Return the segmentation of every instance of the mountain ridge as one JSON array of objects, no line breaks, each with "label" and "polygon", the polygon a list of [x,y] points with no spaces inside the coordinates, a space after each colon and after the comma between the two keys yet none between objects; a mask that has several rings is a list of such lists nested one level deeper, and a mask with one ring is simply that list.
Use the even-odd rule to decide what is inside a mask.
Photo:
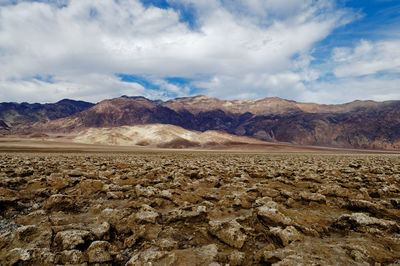
[{"label": "mountain ridge", "polygon": [[152,124],[168,124],[181,127],[188,130],[202,131],[215,130],[239,136],[249,137],[270,142],[287,142],[295,144],[350,148],[395,149],[400,149],[400,101],[387,101],[383,102],[367,101],[355,101],[348,103],[336,105],[328,105],[312,103],[303,103],[274,97],[243,101],[239,100],[229,101],[201,95],[193,97],[184,97],[165,101],[148,99],[142,96],[123,96],[111,99],[106,99],[96,104],[67,116],[57,118],[31,122],[16,128],[12,125],[7,131],[16,134],[23,134],[57,132],[65,133],[72,132],[77,132],[90,128],[99,128],[129,126]]},{"label": "mountain ridge", "polygon": [[38,122],[44,122],[61,118],[72,115],[76,113],[87,109],[95,105],[95,104],[83,101],[67,99],[63,99],[55,103],[47,103],[43,104],[37,103],[30,103],[24,102],[20,103],[12,102],[4,102],[0,103],[0,120],[7,124],[10,128],[17,127],[21,125],[32,124]]}]

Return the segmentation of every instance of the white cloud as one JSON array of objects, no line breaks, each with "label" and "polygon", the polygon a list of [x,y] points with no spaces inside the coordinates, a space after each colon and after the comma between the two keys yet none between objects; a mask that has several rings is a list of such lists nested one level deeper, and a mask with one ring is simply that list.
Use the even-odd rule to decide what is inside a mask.
[{"label": "white cloud", "polygon": [[[274,1],[246,0],[229,1],[209,0],[168,0],[183,5],[192,5],[196,11],[198,23],[197,29],[191,29],[186,22],[181,22],[179,12],[171,8],[163,9],[151,6],[146,8],[137,0],[73,0],[54,5],[50,1],[34,2],[24,1],[6,1],[0,9],[0,96],[2,100],[54,101],[64,97],[77,98],[95,101],[124,94],[140,94],[151,97],[160,97],[165,92],[183,96],[189,94],[190,88],[167,83],[163,77],[182,77],[194,79],[193,84],[203,87],[209,95],[225,98],[248,97],[255,98],[276,95],[293,99],[305,90],[304,83],[317,79],[318,72],[310,68],[310,51],[316,43],[330,34],[333,29],[351,20],[352,14],[344,10],[334,9],[333,1],[295,0]],[[164,91],[159,92],[147,90],[138,84],[122,82],[114,73],[123,73],[147,76]],[[53,83],[37,81],[33,77],[38,75],[50,75],[54,77]],[[354,51],[344,51],[342,56],[350,56]],[[246,12],[239,12],[242,6]]]},{"label": "white cloud", "polygon": [[[239,99],[243,100],[248,99],[255,99],[260,98],[260,95],[265,95],[262,97],[272,97],[278,95],[284,98],[291,99],[295,98],[306,88],[302,82],[303,78],[301,74],[288,71],[286,72],[282,72],[275,74],[254,74],[252,73],[245,75],[239,79],[233,76],[222,76],[224,75],[215,76],[210,80],[195,83],[197,87],[207,88],[206,94],[214,97],[218,97],[228,99]],[[241,88],[250,88],[243,91]]]},{"label": "white cloud", "polygon": [[335,83],[325,82],[321,82],[310,85],[309,89],[302,92],[298,98],[300,101],[324,103],[328,104],[337,103],[343,103],[355,100],[368,100],[383,101],[400,99],[400,91],[399,86],[400,82],[400,78],[383,77],[378,79],[370,76],[366,76],[361,78],[351,77],[337,80]]},{"label": "white cloud", "polygon": [[81,99],[94,102],[110,97],[118,97],[122,95],[144,95],[149,97],[153,97],[154,92],[147,90],[138,83],[121,82],[120,79],[114,76],[95,74],[88,74],[77,76],[75,73],[73,77],[65,76],[62,78],[54,78],[51,83],[42,81],[34,78],[27,80],[10,80],[1,82],[0,87],[0,99],[18,99],[18,101],[41,102],[54,102],[66,98]]},{"label": "white cloud", "polygon": [[353,48],[341,47],[334,49],[332,57],[333,59],[338,65],[334,70],[335,75],[341,78],[345,77],[369,75],[373,75],[383,71],[396,73],[400,73],[400,40],[393,40],[370,42],[372,41],[362,40]]},{"label": "white cloud", "polygon": [[[34,0],[37,2],[41,2],[57,6],[61,7],[66,5],[68,4],[70,0]],[[28,2],[31,0],[0,0],[0,5],[14,5],[23,2]]]},{"label": "white cloud", "polygon": [[[400,52],[398,48],[400,47],[400,40],[395,39],[378,41],[361,40],[352,47],[337,47],[332,50],[331,63],[326,64],[324,67],[332,69],[326,72],[332,71],[336,78],[328,81],[315,81],[308,84],[308,88],[298,95],[298,99],[302,101],[326,103],[343,103],[352,100],[371,100],[380,101],[400,99]],[[319,75],[323,77],[324,73]]]}]

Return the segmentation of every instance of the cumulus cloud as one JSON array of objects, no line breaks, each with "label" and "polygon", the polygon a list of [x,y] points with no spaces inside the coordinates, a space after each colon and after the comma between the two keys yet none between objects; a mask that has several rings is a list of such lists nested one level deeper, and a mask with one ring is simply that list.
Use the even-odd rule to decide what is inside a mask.
[{"label": "cumulus cloud", "polygon": [[[150,97],[154,97],[157,93],[151,90],[147,90],[139,84],[135,83],[121,82],[119,78],[109,75],[95,74],[75,75],[71,76],[53,77],[48,81],[44,81],[39,77],[33,77],[32,79],[20,80],[7,80],[2,82],[1,86],[0,95],[2,99],[18,99],[18,102],[22,101],[35,102],[55,102],[65,98],[80,99],[84,99],[89,101],[96,102],[102,99],[113,97],[118,97],[122,95],[128,95],[132,93],[135,95],[144,95]],[[119,87],[115,92],[109,88]]]},{"label": "cumulus cloud", "polygon": [[[222,0],[167,0],[172,5],[189,6],[196,11],[196,28],[191,27],[182,16],[182,10],[171,8],[159,8],[151,5],[145,6],[138,0],[73,0],[69,1],[2,1],[0,7],[0,99],[5,100],[52,101],[67,97],[96,101],[125,94],[132,95],[138,94],[150,97],[186,96],[191,93],[190,86],[198,87],[206,94],[223,98],[257,98],[275,95],[292,99],[300,98],[308,90],[304,84],[317,80],[319,72],[310,68],[312,50],[316,43],[322,40],[336,28],[354,19],[355,15],[348,10],[335,8],[334,1],[296,0],[273,1],[247,0],[226,1]],[[334,52],[334,58],[340,65],[335,71],[339,77],[346,75],[346,65],[357,62],[356,49],[347,51],[338,49]],[[160,87],[158,91],[145,88],[138,83],[122,81],[115,73],[141,75]],[[168,82],[167,77],[180,77],[192,80],[190,84],[181,85]],[[36,79],[39,76],[52,76],[51,82]]]},{"label": "cumulus cloud", "polygon": [[400,40],[396,39],[388,40],[361,40],[351,47],[337,47],[333,48],[330,63],[325,65],[325,72],[334,74],[334,78],[323,79],[326,73],[320,74],[321,79],[307,84],[307,88],[298,95],[298,99],[302,101],[311,101],[323,103],[343,103],[352,100],[370,100],[383,101],[400,99],[400,52],[398,48],[400,45]]},{"label": "cumulus cloud", "polygon": [[337,103],[343,103],[355,100],[365,100],[386,101],[400,99],[400,91],[399,89],[400,79],[395,77],[388,77],[376,78],[372,76],[366,76],[359,78],[351,77],[337,80],[335,83],[327,82],[322,82],[311,84],[309,88],[301,93],[298,98],[301,101],[324,103],[328,104]]},{"label": "cumulus cloud", "polygon": [[400,40],[377,41],[373,42],[365,40],[361,40],[356,46],[352,48],[344,47],[334,48],[332,59],[339,65],[334,70],[335,75],[340,78],[344,77],[355,76],[372,75],[384,71],[389,72],[400,73]]}]

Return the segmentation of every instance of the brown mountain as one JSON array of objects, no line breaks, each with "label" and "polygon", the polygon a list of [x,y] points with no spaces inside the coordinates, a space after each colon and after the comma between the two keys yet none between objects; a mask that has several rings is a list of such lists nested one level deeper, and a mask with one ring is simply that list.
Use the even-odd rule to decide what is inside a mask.
[{"label": "brown mountain", "polygon": [[167,101],[162,105],[176,111],[181,111],[185,110],[195,114],[202,112],[217,110],[221,110],[227,113],[239,114],[250,113],[256,115],[272,115],[302,112],[311,113],[340,113],[349,112],[361,107],[378,107],[381,103],[370,101],[355,101],[350,103],[334,105],[329,105],[310,103],[304,103],[283,99],[276,97],[264,98],[256,100],[235,100],[231,101],[218,99],[209,97],[202,95],[198,95],[200,96],[179,98]]},{"label": "brown mountain", "polygon": [[396,102],[388,102],[375,106],[359,107],[349,112],[333,113],[308,113],[304,112],[293,114],[281,115],[259,116],[254,117],[242,124],[236,130],[236,134],[250,136],[263,140],[274,140],[299,144],[357,148],[369,148],[400,149],[400,101]]},{"label": "brown mountain", "polygon": [[[197,114],[210,111],[220,110],[226,113],[237,114],[251,113],[256,115],[277,114],[288,113],[302,111],[303,105],[294,101],[290,101],[275,97],[271,98],[265,98],[257,100],[242,101],[238,100],[229,101],[212,98],[206,96],[200,95],[201,96],[180,98],[167,101],[162,105],[176,111],[187,111],[193,114]],[[308,104],[306,108],[313,109],[316,104]]]},{"label": "brown mountain", "polygon": [[82,101],[77,101],[65,99],[55,103],[42,104],[38,103],[29,104],[25,102],[23,103],[6,102],[0,103],[0,128],[15,129],[21,127],[19,126],[26,127],[37,122],[44,122],[70,116],[94,106],[94,104]]},{"label": "brown mountain", "polygon": [[3,134],[8,132],[9,130],[9,126],[5,121],[1,120],[0,121],[0,133],[4,133]]},{"label": "brown mountain", "polygon": [[39,123],[34,126],[35,131],[64,132],[78,131],[85,128],[91,128],[129,126],[133,125],[152,124],[157,123],[179,125],[183,127],[191,127],[185,124],[190,119],[184,119],[184,116],[168,108],[163,106],[161,101],[152,101],[143,97],[131,97],[123,96],[123,97],[102,101],[91,108],[71,116],[44,123]]},{"label": "brown mountain", "polygon": [[204,96],[181,98],[165,101],[154,101],[141,97],[124,97],[103,101],[88,109],[67,117],[43,123],[38,123],[33,127],[24,130],[44,133],[49,132],[76,132],[89,128],[95,128],[129,126],[147,124],[170,124],[197,131],[217,130],[241,136],[251,137],[266,141],[287,142],[305,145],[315,145],[337,147],[400,149],[400,101],[375,102],[371,101],[357,101],[345,104],[335,105],[323,105],[312,103],[302,103],[276,98],[266,98],[253,101],[226,101]]}]

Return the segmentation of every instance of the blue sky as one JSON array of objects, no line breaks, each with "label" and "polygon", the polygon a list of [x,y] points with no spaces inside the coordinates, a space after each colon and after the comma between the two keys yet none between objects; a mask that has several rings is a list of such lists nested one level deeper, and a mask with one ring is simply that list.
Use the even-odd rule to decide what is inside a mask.
[{"label": "blue sky", "polygon": [[276,96],[292,100],[323,103],[341,103],[357,100],[400,100],[400,2],[393,0],[213,0],[47,0],[35,1],[13,0],[0,0],[0,101],[53,102],[63,98],[81,99],[95,102],[123,95],[141,95],[154,99],[164,99],[202,94],[223,99],[253,99]]}]

